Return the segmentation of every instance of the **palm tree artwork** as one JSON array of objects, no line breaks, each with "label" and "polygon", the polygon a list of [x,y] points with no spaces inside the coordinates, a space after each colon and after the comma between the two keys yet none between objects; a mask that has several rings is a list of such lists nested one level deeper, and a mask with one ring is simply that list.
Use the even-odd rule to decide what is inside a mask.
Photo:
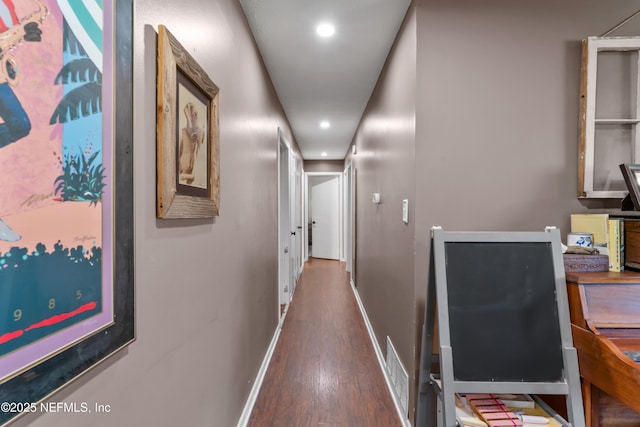
[{"label": "palm tree artwork", "polygon": [[[100,149],[102,136],[100,131],[102,118],[102,87],[101,52],[96,50],[91,40],[91,29],[78,25],[75,30],[81,32],[83,41],[90,44],[93,55],[90,55],[76,35],[66,17],[63,23],[63,40],[64,64],[55,79],[55,84],[64,86],[64,95],[51,116],[50,124],[64,124],[64,132],[74,137],[65,137],[61,155],[54,152],[61,167],[61,174],[54,180],[54,191],[60,201],[88,201],[94,205],[101,200],[103,190],[106,184]],[[64,7],[65,1],[59,0],[60,6]],[[68,8],[73,8],[70,3],[66,3]],[[78,138],[78,135],[85,135],[85,138]]]}]

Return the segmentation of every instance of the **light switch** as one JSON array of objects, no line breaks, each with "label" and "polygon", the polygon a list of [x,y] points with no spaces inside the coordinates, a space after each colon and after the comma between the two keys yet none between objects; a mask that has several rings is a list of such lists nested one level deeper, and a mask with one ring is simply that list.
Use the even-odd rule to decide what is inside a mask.
[{"label": "light switch", "polygon": [[372,200],[373,203],[376,204],[380,204],[381,200],[380,194],[378,193],[373,193]]},{"label": "light switch", "polygon": [[408,199],[404,199],[402,202],[402,219],[405,224],[408,224],[409,220],[409,201]]}]

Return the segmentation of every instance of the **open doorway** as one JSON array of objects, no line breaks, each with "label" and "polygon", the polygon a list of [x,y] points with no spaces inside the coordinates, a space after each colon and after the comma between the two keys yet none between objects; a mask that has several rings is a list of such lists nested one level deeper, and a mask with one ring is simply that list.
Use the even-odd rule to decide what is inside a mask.
[{"label": "open doorway", "polygon": [[306,231],[305,241],[306,258],[318,258],[343,260],[343,220],[341,199],[342,195],[342,173],[306,173],[306,204],[305,215]]}]

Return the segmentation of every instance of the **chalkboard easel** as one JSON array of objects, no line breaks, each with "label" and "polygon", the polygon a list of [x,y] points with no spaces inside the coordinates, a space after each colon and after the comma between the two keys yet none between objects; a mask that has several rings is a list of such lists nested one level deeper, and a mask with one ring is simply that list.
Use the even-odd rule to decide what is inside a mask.
[{"label": "chalkboard easel", "polygon": [[[561,250],[559,230],[549,226],[544,232],[450,232],[434,227],[431,231],[431,257],[423,334],[416,427],[435,426],[437,404],[441,403],[441,420],[444,427],[456,427],[455,393],[513,393],[566,395],[569,426],[581,427],[585,426],[577,354],[572,342],[563,260]],[[433,342],[436,314],[438,323],[439,355],[433,355]],[[435,362],[439,363],[439,374],[431,370]]]}]

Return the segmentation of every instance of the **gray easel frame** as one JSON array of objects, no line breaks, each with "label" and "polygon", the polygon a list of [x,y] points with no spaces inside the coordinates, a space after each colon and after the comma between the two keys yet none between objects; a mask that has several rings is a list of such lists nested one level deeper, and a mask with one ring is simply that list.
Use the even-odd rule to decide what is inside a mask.
[{"label": "gray easel frame", "polygon": [[[542,232],[446,232],[439,227],[432,227],[431,232],[431,257],[423,333],[416,423],[416,427],[441,425],[447,427],[456,427],[455,393],[513,393],[566,395],[568,422],[557,416],[562,425],[573,427],[585,427],[585,422],[578,365],[577,351],[573,346],[563,259],[561,249],[559,230],[554,227],[548,227]],[[525,382],[459,381],[454,379],[454,369],[450,333],[445,251],[445,242],[546,242],[551,243],[555,276],[555,286],[563,360],[563,380],[558,382]],[[433,345],[436,305],[437,305],[439,344],[439,356],[433,355]],[[431,371],[434,362],[439,362],[440,372],[439,377]],[[441,407],[441,419],[436,421],[437,407]]]}]

